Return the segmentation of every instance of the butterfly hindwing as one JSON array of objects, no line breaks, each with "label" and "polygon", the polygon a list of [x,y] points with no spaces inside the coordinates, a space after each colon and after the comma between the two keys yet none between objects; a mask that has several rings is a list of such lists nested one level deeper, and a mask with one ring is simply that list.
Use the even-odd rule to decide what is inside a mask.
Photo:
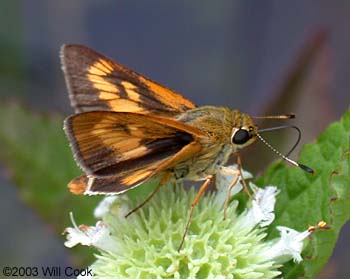
[{"label": "butterfly hindwing", "polygon": [[206,136],[198,129],[171,119],[155,116],[124,112],[117,112],[99,111],[97,112],[87,112],[71,116],[65,120],[65,130],[78,163],[89,177],[104,178],[110,176],[115,176],[115,182],[127,187],[132,187],[153,176],[155,172],[162,171],[165,167],[169,167],[169,162],[181,161],[194,154],[199,151],[200,146],[197,142],[199,137]]},{"label": "butterfly hindwing", "polygon": [[[123,180],[127,178],[120,175],[102,177],[98,177],[82,175],[72,180],[68,185],[68,187],[73,194],[86,194],[90,195],[101,194],[119,194],[129,190],[134,187],[138,186],[138,185],[151,177],[147,176],[148,172],[143,172],[141,177],[140,175],[138,180],[135,179],[136,183],[132,184],[123,182]],[[138,173],[133,173],[134,177]]]},{"label": "butterfly hindwing", "polygon": [[171,170],[167,170],[168,167],[173,166],[178,162],[187,158],[201,150],[201,145],[197,142],[192,142],[183,148],[174,156],[166,160],[160,160],[152,164],[146,165],[137,170],[131,169],[109,176],[104,176],[82,175],[79,177],[72,180],[68,185],[68,187],[73,194],[87,194],[91,195],[98,194],[119,194],[137,186],[156,175],[159,175],[163,172],[171,175]]},{"label": "butterfly hindwing", "polygon": [[72,104],[76,112],[82,112],[102,110],[106,111],[129,112],[134,112],[148,114],[154,114],[166,116],[172,116],[185,111],[196,107],[193,103],[177,93],[143,76],[84,46],[78,45],[63,45],[61,52],[61,57],[62,65]]}]

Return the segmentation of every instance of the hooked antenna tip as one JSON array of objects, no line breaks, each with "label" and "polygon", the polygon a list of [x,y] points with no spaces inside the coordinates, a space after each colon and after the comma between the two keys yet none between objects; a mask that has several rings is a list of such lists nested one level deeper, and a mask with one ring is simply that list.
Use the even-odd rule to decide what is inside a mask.
[{"label": "hooked antenna tip", "polygon": [[313,175],[315,173],[314,170],[309,167],[302,164],[298,163],[298,166],[305,171]]},{"label": "hooked antenna tip", "polygon": [[296,116],[294,113],[289,113],[291,114],[287,114],[289,118],[289,119],[293,119],[297,117]]}]

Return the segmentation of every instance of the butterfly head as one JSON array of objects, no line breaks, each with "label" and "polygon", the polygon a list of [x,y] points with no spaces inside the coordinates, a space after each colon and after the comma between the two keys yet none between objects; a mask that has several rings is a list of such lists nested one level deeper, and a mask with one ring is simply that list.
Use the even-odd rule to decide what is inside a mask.
[{"label": "butterfly head", "polygon": [[239,113],[237,118],[237,113],[235,119],[236,119],[234,127],[232,128],[231,137],[231,144],[233,144],[237,149],[241,149],[253,143],[257,138],[257,133],[258,129],[256,124],[254,122],[249,115],[243,113]]}]

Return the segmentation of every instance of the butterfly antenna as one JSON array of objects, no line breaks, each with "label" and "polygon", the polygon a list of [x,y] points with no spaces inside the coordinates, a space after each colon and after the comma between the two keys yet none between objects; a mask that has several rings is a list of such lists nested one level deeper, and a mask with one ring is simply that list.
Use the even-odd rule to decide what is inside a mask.
[{"label": "butterfly antenna", "polygon": [[[299,142],[301,137],[301,134],[300,129],[295,126],[278,126],[280,127],[276,127],[264,129],[259,130],[259,133],[257,133],[257,137],[270,149],[275,153],[286,161],[292,164],[293,165],[298,167],[307,172],[314,175],[314,171],[309,167],[299,163],[289,158],[288,159],[289,154],[293,151]],[[284,155],[276,149],[263,138],[260,134],[260,133],[270,131],[284,129],[286,128],[293,128],[297,130],[299,134],[298,138],[296,142],[292,148],[287,154],[288,155]]]},{"label": "butterfly antenna", "polygon": [[294,119],[296,117],[294,113],[290,113],[288,114],[277,115],[263,116],[252,116],[252,118],[257,119]]},{"label": "butterfly antenna", "polygon": [[287,154],[283,156],[287,157],[292,153],[299,143],[301,139],[301,133],[300,129],[296,126],[292,125],[284,125],[282,126],[273,127],[269,128],[261,129],[259,131],[260,134],[264,132],[268,132],[273,131],[290,128],[295,129],[298,133],[298,137],[295,143]]}]

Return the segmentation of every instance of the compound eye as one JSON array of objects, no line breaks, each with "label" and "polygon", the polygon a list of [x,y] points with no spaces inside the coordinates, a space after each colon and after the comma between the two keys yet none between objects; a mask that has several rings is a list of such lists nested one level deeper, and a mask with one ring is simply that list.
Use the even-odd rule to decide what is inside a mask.
[{"label": "compound eye", "polygon": [[233,134],[231,140],[233,144],[243,144],[247,142],[251,137],[251,136],[247,130],[243,129],[239,129]]}]

